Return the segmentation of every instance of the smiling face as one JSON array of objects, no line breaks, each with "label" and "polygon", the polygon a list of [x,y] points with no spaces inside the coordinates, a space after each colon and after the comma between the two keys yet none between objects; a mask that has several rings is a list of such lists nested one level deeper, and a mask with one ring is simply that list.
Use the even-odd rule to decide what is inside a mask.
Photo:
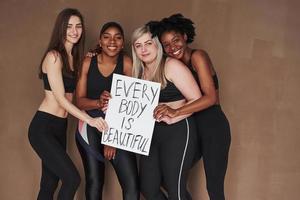
[{"label": "smiling face", "polygon": [[150,34],[151,33],[145,33],[134,42],[134,49],[138,58],[146,64],[150,64],[156,61],[156,59],[158,52],[158,48],[152,38]]},{"label": "smiling face", "polygon": [[72,16],[71,16],[68,22],[66,33],[66,36],[65,43],[74,45],[75,44],[78,42],[82,34],[83,28],[82,23],[79,17],[74,15]]},{"label": "smiling face", "polygon": [[182,59],[187,45],[186,40],[187,42],[187,36],[177,32],[173,31],[166,31],[168,32],[164,32],[161,36],[160,39],[165,52],[169,55],[168,56],[178,59]]},{"label": "smiling face", "polygon": [[108,27],[101,35],[99,41],[99,43],[102,49],[102,52],[108,55],[109,56],[115,56],[119,54],[123,47],[124,43],[124,38],[120,30],[116,27]]}]

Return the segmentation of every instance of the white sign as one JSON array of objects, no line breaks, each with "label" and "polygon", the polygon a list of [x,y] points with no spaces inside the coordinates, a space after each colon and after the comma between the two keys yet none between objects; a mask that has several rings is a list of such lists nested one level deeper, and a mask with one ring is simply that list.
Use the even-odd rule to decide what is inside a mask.
[{"label": "white sign", "polygon": [[155,120],[153,117],[153,111],[158,104],[160,89],[160,83],[157,83],[129,77],[117,74],[113,74],[113,78],[112,82],[111,91],[112,98],[109,102],[105,118],[109,126],[108,131],[102,133],[102,144],[145,155],[149,154]]}]

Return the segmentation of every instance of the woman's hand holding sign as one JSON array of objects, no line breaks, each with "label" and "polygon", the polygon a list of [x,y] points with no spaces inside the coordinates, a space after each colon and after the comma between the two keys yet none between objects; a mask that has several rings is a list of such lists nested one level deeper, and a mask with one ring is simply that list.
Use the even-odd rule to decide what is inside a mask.
[{"label": "woman's hand holding sign", "polygon": [[100,110],[101,109],[104,113],[105,113],[108,107],[108,102],[110,98],[111,100],[111,94],[107,91],[105,89],[105,92],[104,90],[100,96],[98,105]]}]

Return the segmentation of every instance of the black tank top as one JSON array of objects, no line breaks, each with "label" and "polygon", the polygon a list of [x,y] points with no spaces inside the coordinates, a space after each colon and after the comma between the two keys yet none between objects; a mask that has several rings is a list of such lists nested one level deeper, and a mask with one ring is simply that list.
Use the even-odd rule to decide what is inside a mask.
[{"label": "black tank top", "polygon": [[167,79],[167,84],[165,88],[160,91],[159,103],[160,102],[170,102],[180,100],[185,98],[178,89],[175,85],[175,84],[168,80]]},{"label": "black tank top", "polygon": [[87,76],[87,98],[94,99],[99,99],[101,93],[105,90],[110,92],[112,81],[113,73],[122,74],[123,74],[123,54],[120,54],[118,57],[116,66],[112,73],[108,76],[106,77],[99,71],[97,62],[98,64],[97,56],[93,57],[90,64]]},{"label": "black tank top", "polygon": [[[63,74],[63,78],[64,88],[66,93],[73,93],[76,88],[76,79],[74,73],[72,76],[68,77],[64,75]],[[47,73],[42,72],[42,77],[44,85],[44,89],[50,91],[52,91],[49,83]]]},{"label": "black tank top", "polygon": [[[199,78],[197,73],[194,69],[192,65],[191,57],[189,61],[188,67],[192,73],[192,74],[197,82],[200,88],[201,91],[201,87]],[[212,75],[212,76],[214,84],[216,90],[219,89],[219,86],[217,74],[216,74]],[[193,53],[197,50],[193,49],[191,55],[192,58]]]}]

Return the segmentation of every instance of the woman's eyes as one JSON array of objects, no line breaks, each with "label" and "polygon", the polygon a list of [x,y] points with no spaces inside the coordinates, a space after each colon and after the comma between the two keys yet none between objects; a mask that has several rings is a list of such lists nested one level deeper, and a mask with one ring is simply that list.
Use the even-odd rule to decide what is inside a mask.
[{"label": "woman's eyes", "polygon": [[120,36],[114,37],[103,35],[102,38],[105,39],[112,39],[119,40],[123,40],[123,37]]},{"label": "woman's eyes", "polygon": [[152,42],[148,42],[144,45],[148,46],[152,45]]},{"label": "woman's eyes", "polygon": [[[75,25],[75,28],[82,28],[82,25]],[[68,25],[67,28],[70,29],[74,26],[72,25]]]},{"label": "woman's eyes", "polygon": [[[146,42],[145,44],[144,42],[144,46],[150,46],[154,43],[152,42]],[[136,43],[135,48],[137,48],[137,49],[142,47],[143,45],[141,44],[137,44]]]},{"label": "woman's eyes", "polygon": [[166,48],[170,47],[170,44],[163,44],[163,47]]}]

